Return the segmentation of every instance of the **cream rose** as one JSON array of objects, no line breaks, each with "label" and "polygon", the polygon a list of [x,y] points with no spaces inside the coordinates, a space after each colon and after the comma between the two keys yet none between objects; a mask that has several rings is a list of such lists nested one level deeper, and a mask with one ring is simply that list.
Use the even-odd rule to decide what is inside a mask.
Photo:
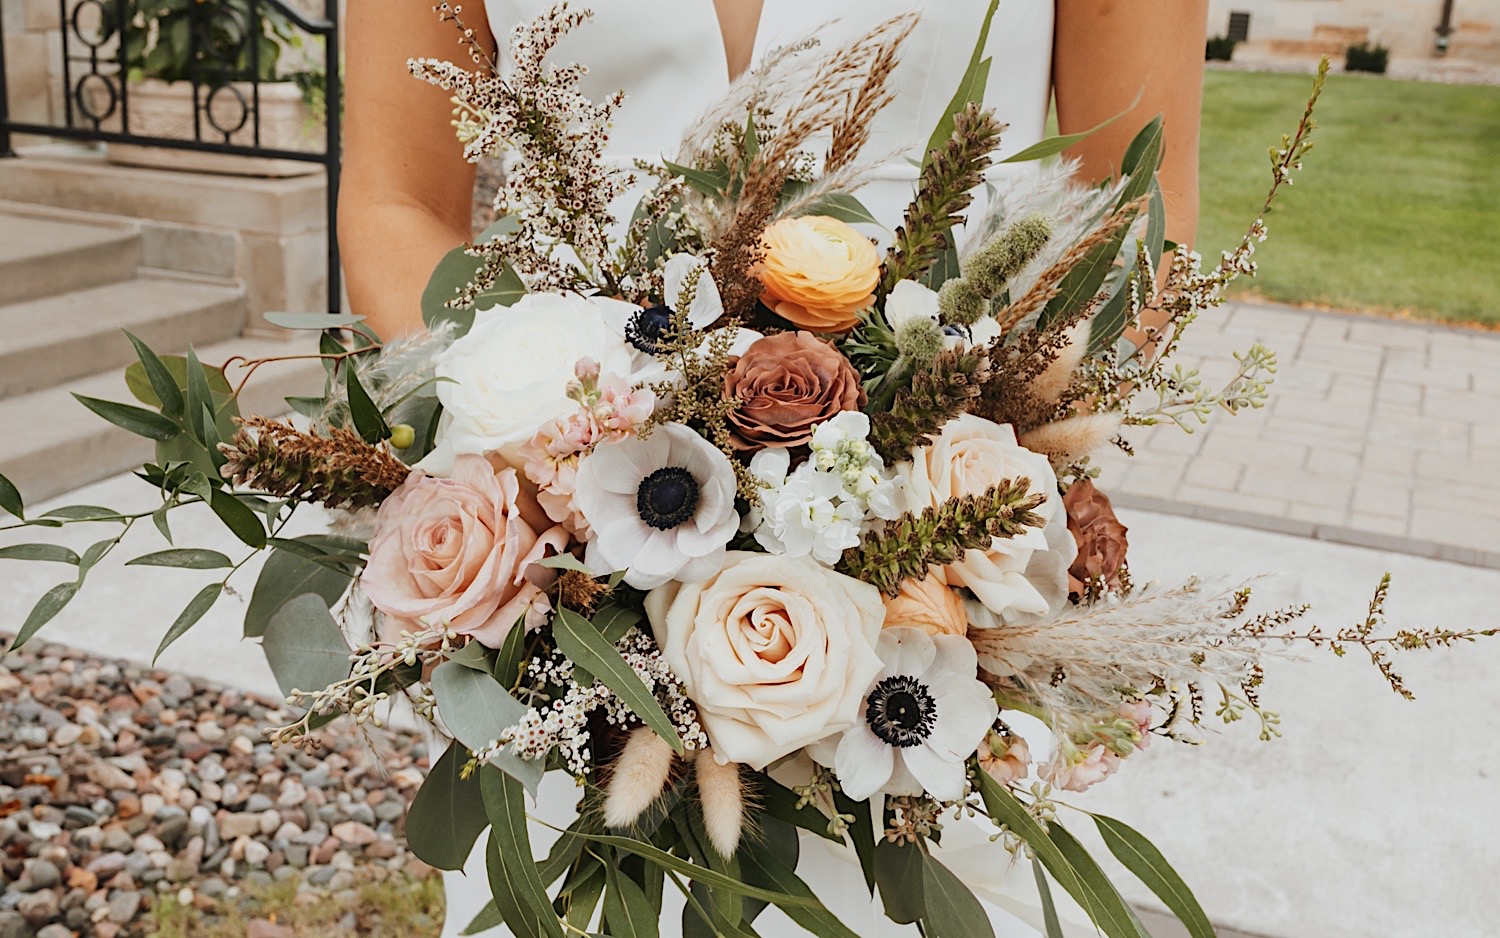
[{"label": "cream rose", "polygon": [[634,370],[631,348],[605,321],[611,306],[631,306],[620,301],[569,294],[528,294],[513,305],[478,312],[473,328],[437,359],[436,375],[447,380],[437,383],[436,393],[444,408],[444,422],[435,451],[420,465],[430,472],[445,475],[455,455],[499,453],[510,464],[519,465],[518,449],[546,424],[578,409],[565,393],[579,359],[591,358],[603,373],[627,376]]},{"label": "cream rose", "polygon": [[880,257],[870,240],[841,220],[825,216],[784,218],[769,227],[762,236],[763,257],[756,270],[764,289],[763,302],[783,318],[807,330],[820,333],[846,332],[856,324],[858,311],[870,307],[880,274]]},{"label": "cream rose", "polygon": [[909,626],[921,629],[931,635],[945,634],[962,636],[966,634],[969,622],[963,599],[957,592],[949,587],[946,572],[941,568],[931,568],[927,576],[920,580],[909,578],[902,582],[897,597],[884,597],[886,609],[885,627]]},{"label": "cream rose", "polygon": [[658,645],[699,711],[700,720],[720,761],[744,762],[757,769],[822,738],[846,729],[858,717],[865,693],[883,665],[875,650],[885,612],[877,588],[804,560],[750,552],[728,552],[723,568],[706,582],[691,584],[673,582],[650,592],[645,607]]},{"label": "cream rose", "polygon": [[370,558],[359,582],[372,603],[387,616],[392,632],[445,625],[490,647],[499,647],[515,624],[530,611],[556,572],[532,564],[567,545],[567,536],[521,488],[513,468],[496,472],[484,457],[462,454],[454,462],[452,478],[434,478],[417,471],[383,503],[377,516],[377,532],[370,542]]},{"label": "cream rose", "polygon": [[967,413],[950,421],[931,444],[913,451],[911,461],[898,464],[896,471],[907,500],[907,510],[916,513],[955,497],[980,493],[994,485],[1023,477],[1029,480],[1029,491],[1046,498],[1035,511],[1047,522],[1044,528],[1029,528],[1013,538],[995,538],[989,550],[969,550],[962,559],[945,568],[949,585],[969,588],[987,610],[1009,622],[1018,617],[1047,615],[1066,598],[1066,570],[1073,556],[1061,556],[1070,546],[1055,475],[1047,459],[1018,445],[1013,429]]}]

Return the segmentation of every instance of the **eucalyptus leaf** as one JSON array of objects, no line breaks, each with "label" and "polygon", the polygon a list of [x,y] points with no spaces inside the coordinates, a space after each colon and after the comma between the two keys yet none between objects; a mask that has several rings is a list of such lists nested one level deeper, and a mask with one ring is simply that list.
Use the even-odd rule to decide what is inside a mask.
[{"label": "eucalyptus leaf", "polygon": [[288,696],[296,689],[308,691],[322,689],[348,677],[350,672],[350,648],[322,597],[314,594],[302,594],[283,604],[268,622],[262,640],[264,653],[283,694]]},{"label": "eucalyptus leaf", "polygon": [[64,563],[78,566],[81,561],[79,555],[72,550],[61,545],[41,543],[33,543],[0,547],[0,560],[5,559]]},{"label": "eucalyptus leaf", "polygon": [[956,115],[972,103],[982,102],[988,77],[991,59],[984,57],[990,28],[1000,0],[989,0],[970,60],[960,83],[923,151],[925,166],[926,155],[942,146],[953,133]]},{"label": "eucalyptus leaf", "polygon": [[726,889],[739,895],[762,899],[785,910],[791,907],[811,908],[819,904],[816,899],[809,899],[751,886],[708,868],[696,865],[649,844],[628,837],[600,834],[577,833],[577,835],[589,841],[614,847],[636,855],[659,867],[670,870],[717,889]]},{"label": "eucalyptus leaf", "polygon": [[436,761],[418,791],[407,813],[405,828],[408,843],[414,854],[425,863],[438,869],[451,871],[462,870],[474,844],[489,824],[477,773],[465,779],[460,772],[470,756],[461,746],[451,744]]},{"label": "eucalyptus leaf", "polygon": [[[505,730],[516,726],[529,709],[519,702],[486,671],[476,670],[456,661],[445,661],[436,668],[432,676],[432,688],[442,720],[458,741],[472,751],[478,751],[490,745]],[[491,761],[496,767],[520,781],[534,797],[545,770],[545,759],[523,759],[508,749]]]},{"label": "eucalyptus leaf", "polygon": [[923,859],[920,849],[909,843],[899,843],[883,840],[876,847],[874,865],[875,875],[884,909],[888,918],[899,924],[909,924],[922,920],[925,913],[924,896]]},{"label": "eucalyptus leaf", "polygon": [[473,936],[500,926],[505,922],[492,898],[459,934],[463,936]]},{"label": "eucalyptus leaf", "polygon": [[875,834],[871,804],[868,800],[858,802],[844,794],[841,790],[835,789],[833,795],[836,810],[840,813],[854,816],[854,823],[849,827],[848,834],[859,861],[867,887],[873,896],[875,886],[874,853],[877,838]]},{"label": "eucalyptus leaf", "polygon": [[1138,92],[1136,97],[1129,106],[1091,128],[1078,133],[1048,137],[998,162],[1001,163],[1016,163],[1040,160],[1057,154],[1112,124],[1134,109],[1141,99],[1143,92]]},{"label": "eucalyptus leaf", "polygon": [[620,874],[614,867],[606,867],[608,884],[604,894],[604,920],[611,934],[635,936],[639,938],[659,938],[659,913],[653,909],[643,890],[630,878]]},{"label": "eucalyptus leaf", "polygon": [[[563,930],[554,912],[533,859],[521,786],[515,779],[496,769],[481,767],[478,773],[485,810],[491,825],[490,850],[486,858],[492,863],[498,859],[501,870],[490,869],[489,874],[497,905],[513,931],[518,923],[512,915],[519,910],[522,919],[534,918],[538,933],[553,938],[563,938]],[[503,883],[503,888],[497,883],[497,871]]]},{"label": "eucalyptus leaf", "polygon": [[560,608],[553,619],[553,633],[559,650],[576,665],[586,670],[618,695],[633,712],[672,746],[680,756],[685,751],[682,741],[661,706],[636,673],[590,622],[569,609]]},{"label": "eucalyptus leaf", "polygon": [[225,583],[219,582],[204,587],[188,604],[169,628],[163,637],[152,659],[153,666],[165,650],[199,621],[212,607],[222,594]]},{"label": "eucalyptus leaf", "polygon": [[1045,938],[1065,938],[1056,910],[1055,905],[1043,866],[1034,856],[1031,863],[1038,890],[1043,913]]},{"label": "eucalyptus leaf", "polygon": [[607,642],[614,644],[623,639],[630,629],[638,625],[643,617],[641,612],[633,608],[611,603],[604,606],[594,615],[592,622]]},{"label": "eucalyptus leaf", "polygon": [[1001,785],[986,773],[980,772],[973,776],[979,780],[981,798],[990,817],[997,824],[1003,824],[1024,841],[1060,885],[1094,916],[1085,898],[1086,892],[1078,874],[1047,832],[1006,787]]},{"label": "eucalyptus leaf", "polygon": [[181,433],[181,428],[169,418],[159,413],[130,405],[107,401],[74,393],[72,396],[90,410],[107,421],[134,434],[158,441],[169,440]]},{"label": "eucalyptus leaf", "polygon": [[932,938],[994,938],[994,931],[988,916],[973,892],[939,861],[928,853],[922,852],[922,880],[925,911],[923,918],[924,934]]},{"label": "eucalyptus leaf", "polygon": [[571,570],[583,573],[591,577],[595,575],[585,564],[570,553],[560,553],[536,561],[534,565],[550,569]]},{"label": "eucalyptus leaf", "polygon": [[1214,938],[1215,932],[1212,924],[1190,889],[1157,848],[1140,833],[1122,822],[1105,816],[1094,815],[1093,819],[1107,847],[1113,855],[1161,900],[1181,921],[1192,938]]},{"label": "eucalyptus leaf", "polygon": [[[605,894],[608,883],[608,877],[604,866],[596,862],[585,866],[586,874],[566,888],[564,920],[573,928],[584,929],[589,925]],[[615,931],[614,934],[634,934],[631,932]]]},{"label": "eucalyptus leaf", "polygon": [[229,557],[218,551],[200,549],[180,548],[160,551],[135,558],[127,562],[126,566],[139,565],[201,570],[232,567],[233,563]]},{"label": "eucalyptus leaf", "polygon": [[1048,834],[1075,871],[1083,887],[1083,896],[1074,896],[1089,913],[1099,927],[1111,938],[1151,938],[1129,906],[1085,848],[1060,824],[1054,821],[1049,825]]},{"label": "eucalyptus leaf", "polygon": [[[137,400],[149,407],[160,408],[166,413],[177,415],[185,413],[185,400],[183,396],[187,387],[187,360],[184,356],[166,355],[154,357],[162,365],[176,390],[177,409],[174,413],[165,406],[164,401],[143,362],[132,363],[125,371],[125,380],[128,389]],[[199,365],[211,391],[226,398],[231,394],[232,389],[220,368]],[[172,400],[172,392],[166,392],[167,402]],[[137,352],[146,347],[142,344],[137,346]]]},{"label": "eucalyptus leaf", "polygon": [[872,214],[855,196],[841,192],[831,192],[823,195],[798,210],[797,214],[804,216],[815,215],[832,217],[847,223],[859,223],[882,225],[881,221]]},{"label": "eucalyptus leaf", "polygon": [[365,317],[352,314],[339,314],[296,312],[267,312],[262,315],[266,321],[279,327],[292,330],[320,330],[347,327],[364,321]]},{"label": "eucalyptus leaf", "polygon": [[860,938],[857,934],[846,926],[818,900],[814,893],[795,872],[770,853],[744,852],[744,861],[747,866],[754,869],[777,890],[786,894],[811,900],[816,904],[808,907],[789,906],[783,909],[786,915],[811,934],[832,938]]},{"label": "eucalyptus leaf", "polygon": [[667,170],[680,177],[696,190],[711,198],[723,198],[729,184],[729,175],[727,170],[717,171],[706,171],[663,160],[663,165]]},{"label": "eucalyptus leaf", "polygon": [[57,615],[76,594],[80,586],[76,581],[57,585],[42,596],[34,606],[10,645],[10,651],[20,647],[27,641],[44,625]]},{"label": "eucalyptus leaf", "polygon": [[0,473],[0,508],[20,520],[24,520],[24,502],[16,486],[4,475]]},{"label": "eucalyptus leaf", "polygon": [[[332,607],[346,592],[353,579],[349,574],[319,563],[286,549],[286,543],[277,541],[277,548],[270,553],[254,586],[244,620],[244,638],[256,638],[262,635],[272,616],[291,598],[309,593],[320,595],[328,607]],[[311,538],[302,538],[298,542],[317,543]]]},{"label": "eucalyptus leaf", "polygon": [[820,837],[836,842],[842,842],[841,838],[833,836],[828,830],[828,818],[811,805],[796,806],[800,797],[766,774],[760,773],[754,776],[758,787],[761,808],[768,815]]}]

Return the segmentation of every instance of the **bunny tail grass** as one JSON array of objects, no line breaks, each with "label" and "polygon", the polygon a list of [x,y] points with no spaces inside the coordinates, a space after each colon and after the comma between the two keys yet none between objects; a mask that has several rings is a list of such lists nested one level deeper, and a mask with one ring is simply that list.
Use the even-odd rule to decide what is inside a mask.
[{"label": "bunny tail grass", "polygon": [[1102,413],[1075,415],[1039,427],[1022,434],[1019,441],[1022,446],[1032,451],[1046,455],[1054,466],[1066,466],[1082,460],[1107,445],[1120,429],[1124,418],[1120,414]]},{"label": "bunny tail grass", "polygon": [[1046,368],[1032,381],[1032,392],[1039,400],[1054,406],[1061,402],[1063,395],[1069,390],[1074,376],[1087,350],[1091,325],[1090,320],[1084,319],[1070,327],[1067,337],[1067,343]]},{"label": "bunny tail grass", "polygon": [[695,764],[705,827],[713,847],[725,858],[733,857],[743,831],[745,799],[738,763],[719,764],[710,749],[704,748],[697,753]]},{"label": "bunny tail grass", "polygon": [[636,822],[645,811],[660,795],[668,780],[674,754],[670,744],[646,726],[632,732],[613,768],[603,809],[605,824],[611,828],[627,827]]}]

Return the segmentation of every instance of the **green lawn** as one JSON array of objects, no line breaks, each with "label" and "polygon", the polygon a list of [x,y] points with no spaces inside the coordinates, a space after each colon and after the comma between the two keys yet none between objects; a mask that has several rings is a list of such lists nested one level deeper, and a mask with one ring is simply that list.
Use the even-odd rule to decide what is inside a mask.
[{"label": "green lawn", "polygon": [[[1500,87],[1451,85],[1332,75],[1319,102],[1315,146],[1291,189],[1284,189],[1268,220],[1270,239],[1256,252],[1263,271],[1237,288],[1281,302],[1388,311],[1426,318],[1500,324]],[[1310,76],[1211,71],[1206,74],[1202,145],[1202,205],[1198,248],[1207,260],[1236,242],[1263,198],[1270,175],[1266,147],[1294,128],[1310,85]]]}]

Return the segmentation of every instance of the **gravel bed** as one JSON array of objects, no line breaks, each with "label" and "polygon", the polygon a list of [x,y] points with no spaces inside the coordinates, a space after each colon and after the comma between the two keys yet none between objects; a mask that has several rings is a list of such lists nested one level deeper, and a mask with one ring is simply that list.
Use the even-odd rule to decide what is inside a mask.
[{"label": "gravel bed", "polygon": [[145,935],[151,907],[165,894],[207,910],[255,889],[296,878],[299,891],[353,901],[357,883],[398,873],[421,877],[433,872],[408,852],[403,837],[404,810],[424,776],[427,748],[418,734],[383,730],[375,740],[342,723],[321,735],[325,746],[314,756],[263,742],[262,729],[290,716],[281,702],[135,664],[102,659],[37,641],[0,657],[0,911],[0,938],[111,937]]}]

